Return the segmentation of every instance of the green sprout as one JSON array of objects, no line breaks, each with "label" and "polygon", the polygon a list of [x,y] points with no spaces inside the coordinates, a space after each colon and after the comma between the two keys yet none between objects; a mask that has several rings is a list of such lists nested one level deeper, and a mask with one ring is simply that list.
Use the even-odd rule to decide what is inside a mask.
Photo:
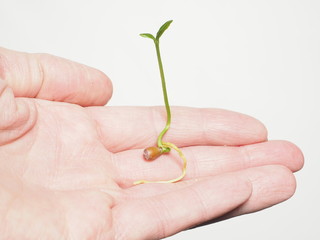
[{"label": "green sprout", "polygon": [[161,58],[160,49],[160,38],[164,32],[168,29],[173,20],[171,20],[164,23],[157,32],[156,37],[149,33],[143,33],[139,35],[146,38],[152,39],[155,45],[157,56],[158,63],[160,74],[162,86],[164,100],[167,116],[167,120],[166,124],[164,128],[159,135],[157,141],[157,146],[148,147],[144,151],[143,155],[145,159],[149,161],[154,160],[160,156],[164,153],[168,153],[172,149],[176,150],[179,154],[183,161],[183,167],[182,174],[178,177],[174,179],[170,180],[153,181],[141,180],[134,182],[134,184],[151,183],[172,183],[180,181],[186,175],[186,171],[187,161],[184,155],[180,149],[172,143],[167,142],[163,142],[163,137],[170,127],[171,121],[171,113],[166,86],[165,77]]}]

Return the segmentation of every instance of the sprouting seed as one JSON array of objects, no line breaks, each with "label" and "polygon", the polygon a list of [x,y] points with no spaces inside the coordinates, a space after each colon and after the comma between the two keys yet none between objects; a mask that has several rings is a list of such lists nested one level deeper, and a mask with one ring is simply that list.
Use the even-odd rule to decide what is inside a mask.
[{"label": "sprouting seed", "polygon": [[172,22],[171,20],[164,23],[160,28],[155,36],[149,33],[144,33],[140,34],[140,36],[152,39],[155,45],[157,56],[158,63],[160,74],[165,105],[167,116],[167,120],[166,124],[164,128],[160,133],[157,140],[157,146],[147,147],[149,148],[144,149],[143,155],[146,160],[151,161],[156,159],[164,153],[168,153],[172,149],[178,152],[179,156],[183,159],[183,165],[182,174],[178,177],[174,179],[168,180],[153,181],[143,180],[135,181],[134,184],[151,183],[172,183],[177,182],[183,179],[186,174],[187,161],[184,155],[180,149],[172,143],[167,142],[163,142],[163,137],[170,127],[171,121],[171,113],[168,98],[165,79],[162,61],[161,59],[159,41],[162,35],[168,28]]}]

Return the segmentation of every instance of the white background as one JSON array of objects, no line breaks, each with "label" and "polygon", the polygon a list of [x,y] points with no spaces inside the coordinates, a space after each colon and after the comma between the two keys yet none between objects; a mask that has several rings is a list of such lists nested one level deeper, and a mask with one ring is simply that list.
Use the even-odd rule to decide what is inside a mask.
[{"label": "white background", "polygon": [[154,49],[151,41],[137,36],[142,32],[155,32],[161,24],[170,19],[175,20],[162,39],[162,52],[171,104],[199,107],[213,107],[224,108],[248,114],[260,119],[268,127],[270,139],[286,139],[295,143],[303,150],[306,162],[303,170],[296,174],[298,186],[295,196],[286,202],[261,212],[236,218],[204,227],[183,232],[168,239],[174,240],[185,239],[251,239],[268,240],[272,239],[309,240],[320,239],[319,215],[320,211],[320,145],[320,112],[320,1],[316,0],[251,0],[216,1],[210,0],[100,0],[83,1],[79,0],[65,1],[33,0],[0,0],[0,46],[21,51],[34,52],[46,52],[84,63],[102,70],[113,80],[115,93],[109,105],[163,105]]}]

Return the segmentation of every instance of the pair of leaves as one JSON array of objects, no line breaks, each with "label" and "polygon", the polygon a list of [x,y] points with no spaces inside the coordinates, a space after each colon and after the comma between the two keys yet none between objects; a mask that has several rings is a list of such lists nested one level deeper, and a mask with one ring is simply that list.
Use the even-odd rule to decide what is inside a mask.
[{"label": "pair of leaves", "polygon": [[154,41],[159,41],[159,40],[162,35],[168,28],[173,21],[174,20],[170,20],[166,22],[160,27],[155,38],[152,34],[148,33],[143,33],[139,35],[146,38],[149,38],[153,40]]}]

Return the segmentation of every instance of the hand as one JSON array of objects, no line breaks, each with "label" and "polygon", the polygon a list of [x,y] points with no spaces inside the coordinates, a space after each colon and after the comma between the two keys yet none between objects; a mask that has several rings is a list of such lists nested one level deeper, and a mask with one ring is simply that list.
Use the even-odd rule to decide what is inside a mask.
[{"label": "hand", "polygon": [[260,122],[246,115],[218,109],[199,109],[176,107],[172,109],[173,121],[165,139],[181,147],[188,160],[187,175],[183,181],[173,184],[145,184],[133,186],[134,181],[143,179],[152,180],[164,180],[174,178],[181,173],[181,160],[173,152],[152,162],[144,162],[142,152],[145,147],[154,145],[158,134],[165,123],[165,111],[163,107],[103,107],[112,95],[112,86],[109,79],[97,70],[49,55],[37,54],[23,54],[0,48],[0,220],[0,239],[159,239],[219,217],[227,218],[260,210],[286,200],[294,194],[295,180],[293,173],[303,166],[303,155],[296,146],[286,141],[267,141],[267,131]]}]

